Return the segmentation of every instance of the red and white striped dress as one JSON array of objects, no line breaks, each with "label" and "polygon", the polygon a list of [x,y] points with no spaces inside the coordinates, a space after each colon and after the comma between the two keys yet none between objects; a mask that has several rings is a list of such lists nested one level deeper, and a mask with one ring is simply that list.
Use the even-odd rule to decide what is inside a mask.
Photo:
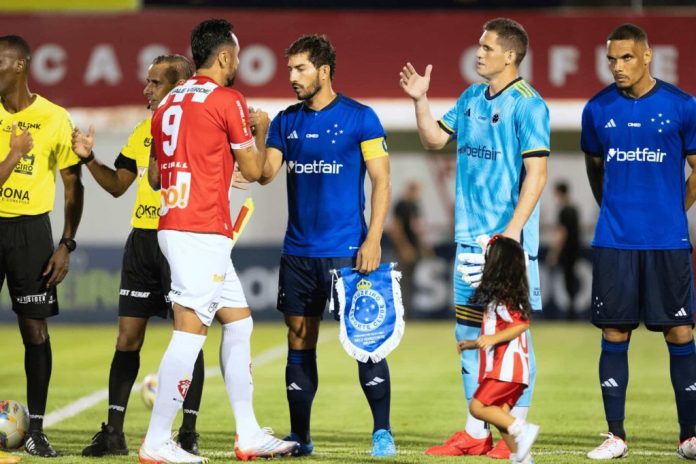
[{"label": "red and white striped dress", "polygon": [[[529,385],[529,363],[527,330],[516,338],[506,343],[502,343],[484,350],[480,350],[480,366],[479,383],[486,379],[494,379],[505,382],[517,383]],[[514,325],[527,324],[529,320],[523,320],[521,311],[509,311],[505,305],[497,304],[489,304],[484,311],[482,326],[482,334],[492,335]]]}]

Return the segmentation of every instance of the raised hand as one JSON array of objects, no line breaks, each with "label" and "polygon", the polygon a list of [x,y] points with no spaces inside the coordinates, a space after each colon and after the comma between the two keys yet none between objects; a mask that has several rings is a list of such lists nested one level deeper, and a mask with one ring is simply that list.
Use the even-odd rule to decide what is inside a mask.
[{"label": "raised hand", "polygon": [[72,136],[72,149],[81,159],[88,158],[92,151],[94,143],[94,138],[95,130],[94,125],[90,125],[88,132],[86,135],[78,128],[74,128]]},{"label": "raised hand", "polygon": [[10,152],[14,153],[17,157],[28,154],[33,148],[33,139],[27,128],[19,134],[18,136],[16,132],[17,126],[16,122],[12,124],[12,129],[10,135]]},{"label": "raised hand", "polygon": [[407,63],[402,69],[400,73],[400,85],[404,92],[414,100],[418,100],[422,98],[426,95],[429,88],[432,68],[432,65],[427,65],[423,76],[419,75],[411,63]]}]

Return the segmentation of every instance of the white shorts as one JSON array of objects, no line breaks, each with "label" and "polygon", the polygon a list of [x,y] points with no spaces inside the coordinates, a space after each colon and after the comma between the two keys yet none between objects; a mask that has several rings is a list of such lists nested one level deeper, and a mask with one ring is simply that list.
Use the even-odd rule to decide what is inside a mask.
[{"label": "white shorts", "polygon": [[172,302],[194,310],[200,319],[206,326],[210,326],[217,310],[221,308],[244,308],[248,307],[241,283],[232,264],[231,256],[232,242],[230,238],[217,234],[207,234],[168,230],[162,230],[158,232],[159,245],[170,266],[171,274],[171,290],[168,296]]}]

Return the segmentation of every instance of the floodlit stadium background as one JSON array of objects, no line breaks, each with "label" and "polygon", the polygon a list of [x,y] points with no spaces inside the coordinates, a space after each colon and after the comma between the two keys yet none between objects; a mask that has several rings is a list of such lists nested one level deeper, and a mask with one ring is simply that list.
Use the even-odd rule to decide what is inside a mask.
[{"label": "floodlit stadium background", "polygon": [[[251,106],[265,109],[271,117],[294,101],[285,70],[284,49],[302,33],[324,33],[332,40],[339,54],[334,89],[374,107],[387,130],[392,164],[393,199],[399,199],[408,180],[419,179],[424,187],[422,209],[436,257],[421,262],[416,273],[415,317],[451,317],[451,218],[453,148],[443,154],[426,155],[418,142],[412,105],[398,86],[398,72],[407,60],[421,70],[428,64],[434,65],[430,96],[436,118],[441,116],[469,84],[479,80],[473,69],[473,57],[483,22],[495,16],[509,16],[523,23],[530,36],[530,52],[520,71],[548,102],[551,112],[552,142],[548,184],[542,199],[542,243],[548,245],[558,209],[551,192],[555,181],[564,180],[570,184],[572,198],[580,210],[584,244],[591,240],[598,211],[586,180],[583,155],[579,152],[579,116],[584,102],[611,80],[604,58],[604,38],[615,26],[632,21],[647,30],[654,53],[653,74],[696,94],[696,62],[690,52],[696,42],[696,9],[686,1],[496,1],[438,0],[430,2],[376,0],[370,1],[197,1],[122,0],[96,1],[4,0],[0,5],[0,32],[25,36],[33,49],[30,89],[69,109],[77,125],[85,130],[92,123],[97,129],[95,154],[103,163],[111,164],[137,122],[148,115],[141,89],[147,66],[156,55],[172,52],[190,55],[188,44],[190,29],[202,19],[221,16],[231,21],[241,42],[241,68],[236,82]],[[59,288],[61,315],[56,321],[112,321],[117,303],[122,246],[129,231],[135,188],[116,200],[100,188],[85,169],[85,207],[68,278]],[[234,261],[257,319],[278,319],[275,310],[278,257],[286,219],[284,176],[269,186],[250,189],[258,208],[235,251]],[[562,277],[542,266],[542,286],[546,317],[563,317]],[[590,265],[586,259],[579,266],[582,287],[579,304],[583,309],[589,305]],[[61,186],[52,219],[54,234],[61,233],[63,212]],[[0,320],[14,320],[6,290],[0,298]],[[248,193],[234,190],[230,204],[235,212]],[[391,256],[389,240],[383,240],[385,260]]]}]

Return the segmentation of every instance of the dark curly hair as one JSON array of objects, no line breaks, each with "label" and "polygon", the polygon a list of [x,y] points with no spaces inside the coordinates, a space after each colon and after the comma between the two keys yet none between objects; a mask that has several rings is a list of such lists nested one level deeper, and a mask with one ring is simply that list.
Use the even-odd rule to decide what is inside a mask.
[{"label": "dark curly hair", "polygon": [[486,305],[491,303],[504,304],[509,310],[521,312],[525,321],[531,317],[531,307],[529,301],[529,289],[524,252],[520,244],[516,240],[496,234],[491,240],[486,251],[486,259],[480,284],[471,298],[470,303]]},{"label": "dark curly hair", "polygon": [[285,53],[286,57],[304,53],[308,53],[308,59],[317,70],[320,66],[328,65],[330,69],[330,79],[333,80],[336,66],[336,53],[334,48],[331,43],[325,35],[316,35],[304,35],[291,44]]}]

